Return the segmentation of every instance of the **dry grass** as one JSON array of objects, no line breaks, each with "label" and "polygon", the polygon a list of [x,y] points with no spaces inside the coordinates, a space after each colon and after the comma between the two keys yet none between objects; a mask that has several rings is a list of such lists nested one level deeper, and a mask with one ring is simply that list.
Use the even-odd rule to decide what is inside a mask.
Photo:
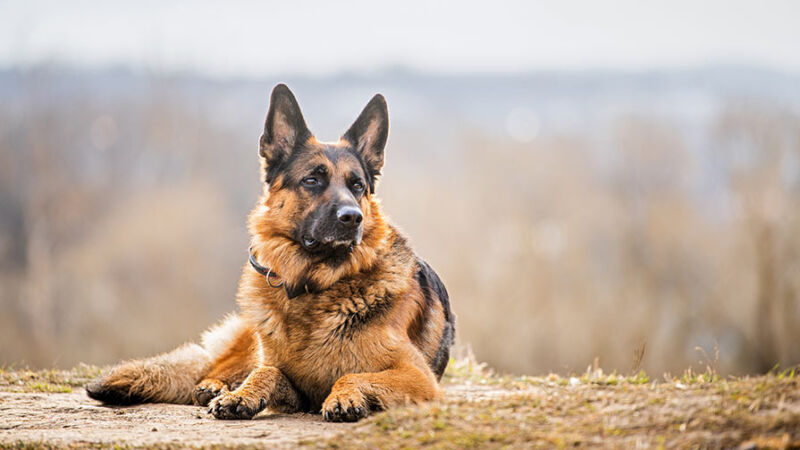
[{"label": "dry grass", "polygon": [[[500,377],[469,360],[452,364],[445,380],[446,388],[467,385],[496,386],[480,395],[451,395],[442,403],[396,409],[373,416],[361,423],[356,430],[338,436],[323,444],[305,443],[317,447],[340,448],[495,448],[591,446],[626,448],[640,447],[649,448],[697,447],[706,448],[754,447],[781,448],[800,447],[800,377],[794,369],[753,377],[723,379],[711,371],[698,374],[688,371],[679,377],[665,376],[663,380],[653,381],[643,371],[630,376],[607,374],[593,366],[585,374],[564,377],[555,374],[539,377]],[[471,366],[478,371],[466,370]]]}]

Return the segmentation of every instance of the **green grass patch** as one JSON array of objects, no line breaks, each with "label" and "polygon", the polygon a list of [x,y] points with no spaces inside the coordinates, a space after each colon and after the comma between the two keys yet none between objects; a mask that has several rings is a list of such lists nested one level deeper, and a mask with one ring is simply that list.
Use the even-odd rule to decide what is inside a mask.
[{"label": "green grass patch", "polygon": [[0,369],[0,391],[17,392],[70,393],[74,388],[81,387],[99,375],[103,369],[99,367],[82,364],[68,370],[47,369],[49,370],[12,369],[6,368]]}]

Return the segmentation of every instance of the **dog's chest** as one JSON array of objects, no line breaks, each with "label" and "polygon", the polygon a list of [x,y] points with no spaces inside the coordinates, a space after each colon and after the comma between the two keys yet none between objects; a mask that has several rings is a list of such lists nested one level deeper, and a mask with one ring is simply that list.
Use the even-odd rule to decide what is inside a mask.
[{"label": "dog's chest", "polygon": [[368,297],[356,296],[340,297],[335,302],[328,298],[310,298],[287,309],[280,316],[264,322],[260,328],[267,358],[287,375],[293,383],[313,401],[323,400],[337,379],[348,373],[374,372],[384,370],[390,365],[397,340],[383,318],[393,305],[393,297],[389,295]]},{"label": "dog's chest", "polygon": [[274,321],[271,328],[264,327],[271,349],[282,356],[286,363],[293,363],[298,360],[323,358],[329,365],[333,365],[331,360],[347,360],[350,355],[361,356],[371,352],[371,345],[364,345],[382,331],[383,317],[390,307],[390,299],[385,296],[378,298],[348,297],[336,299],[307,299],[306,303],[287,310],[279,320]]}]

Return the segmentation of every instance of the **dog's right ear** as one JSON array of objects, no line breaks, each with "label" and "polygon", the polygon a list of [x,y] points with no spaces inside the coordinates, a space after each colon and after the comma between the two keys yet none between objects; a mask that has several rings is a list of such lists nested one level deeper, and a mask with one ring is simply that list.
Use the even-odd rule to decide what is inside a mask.
[{"label": "dog's right ear", "polygon": [[265,159],[267,171],[267,183],[271,182],[270,174],[285,162],[296,146],[306,141],[312,135],[307,127],[298,103],[293,94],[285,84],[278,84],[272,91],[269,110],[266,119],[264,131],[260,141],[260,155]]}]

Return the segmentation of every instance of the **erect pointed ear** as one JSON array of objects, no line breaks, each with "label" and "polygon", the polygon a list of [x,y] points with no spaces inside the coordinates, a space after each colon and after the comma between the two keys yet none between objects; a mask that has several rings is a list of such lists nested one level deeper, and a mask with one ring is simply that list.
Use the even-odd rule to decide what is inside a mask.
[{"label": "erect pointed ear", "polygon": [[263,134],[260,141],[260,155],[265,158],[267,170],[267,183],[271,182],[271,178],[274,178],[274,173],[288,157],[298,144],[305,142],[313,134],[308,130],[299,106],[293,94],[285,84],[278,84],[272,91],[269,109],[266,120]]},{"label": "erect pointed ear", "polygon": [[388,135],[388,111],[385,99],[381,94],[376,94],[369,102],[342,138],[351,143],[362,156],[372,179],[379,175],[384,163],[384,148],[386,144]]}]

